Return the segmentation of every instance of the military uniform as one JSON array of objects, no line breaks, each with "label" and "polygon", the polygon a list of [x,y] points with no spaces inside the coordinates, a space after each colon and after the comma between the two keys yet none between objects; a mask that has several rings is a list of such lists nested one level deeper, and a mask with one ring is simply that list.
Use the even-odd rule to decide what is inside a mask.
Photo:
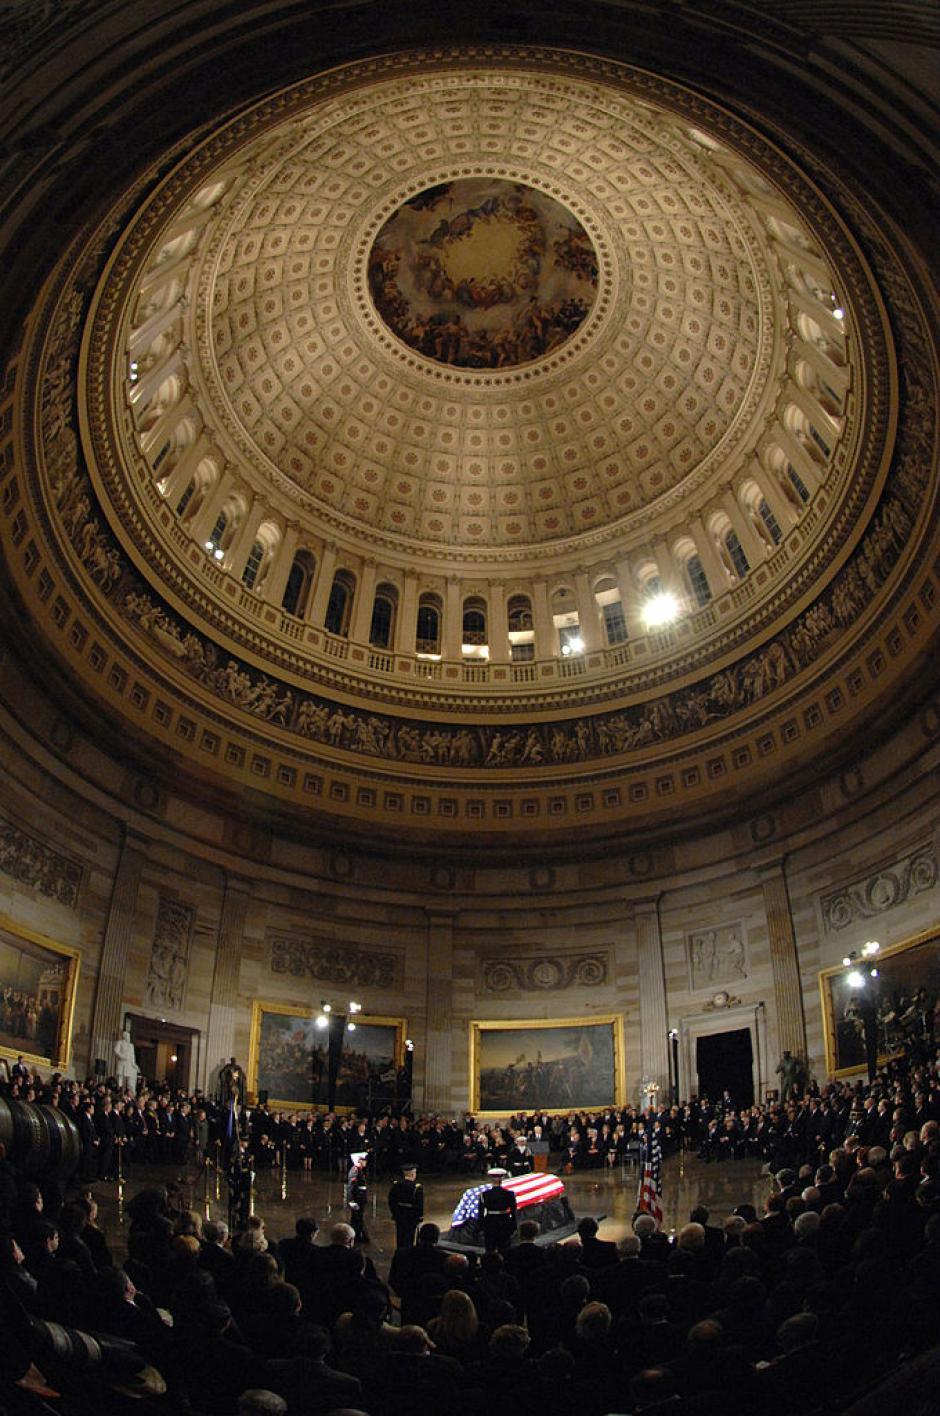
[{"label": "military uniform", "polygon": [[[517,1201],[514,1193],[497,1183],[484,1191],[480,1198],[478,1214],[482,1225],[485,1247],[488,1253],[495,1250],[506,1254],[517,1225]],[[489,1172],[494,1179],[502,1179],[506,1171]]]},{"label": "military uniform", "polygon": [[360,1244],[371,1242],[364,1226],[366,1206],[368,1201],[368,1192],[364,1172],[357,1166],[353,1166],[350,1172],[346,1190],[346,1197],[350,1212],[350,1223],[355,1233],[355,1243]]},{"label": "military uniform", "polygon": [[423,1187],[414,1179],[404,1175],[393,1184],[388,1194],[388,1205],[396,1227],[396,1248],[413,1246],[415,1233],[424,1213],[424,1196]]},{"label": "military uniform", "polygon": [[534,1171],[534,1157],[527,1145],[520,1147],[517,1143],[511,1151],[506,1163],[510,1175],[514,1177],[530,1173]]}]

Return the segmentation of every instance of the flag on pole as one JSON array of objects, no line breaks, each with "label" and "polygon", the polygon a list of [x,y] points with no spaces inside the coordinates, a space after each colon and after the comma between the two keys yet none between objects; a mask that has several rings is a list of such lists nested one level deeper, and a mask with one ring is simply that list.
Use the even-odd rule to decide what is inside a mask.
[{"label": "flag on pole", "polygon": [[647,1211],[656,1221],[660,1227],[663,1219],[661,1166],[662,1160],[661,1146],[658,1136],[654,1131],[647,1141],[642,1180],[638,1204],[638,1208]]}]

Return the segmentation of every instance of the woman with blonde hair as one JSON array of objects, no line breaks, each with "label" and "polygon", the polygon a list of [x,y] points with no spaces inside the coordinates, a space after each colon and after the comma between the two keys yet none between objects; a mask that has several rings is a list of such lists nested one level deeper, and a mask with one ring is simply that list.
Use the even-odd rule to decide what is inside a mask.
[{"label": "woman with blonde hair", "polygon": [[486,1345],[486,1335],[481,1333],[481,1328],[476,1308],[467,1293],[457,1289],[447,1291],[442,1299],[440,1315],[429,1322],[427,1330],[439,1353],[452,1357],[464,1364],[477,1360],[484,1354]]}]

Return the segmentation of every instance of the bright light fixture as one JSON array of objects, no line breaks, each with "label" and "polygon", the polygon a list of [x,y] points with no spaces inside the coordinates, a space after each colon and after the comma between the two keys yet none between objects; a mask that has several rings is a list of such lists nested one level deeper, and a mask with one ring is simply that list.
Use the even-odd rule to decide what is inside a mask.
[{"label": "bright light fixture", "polygon": [[862,951],[863,955],[870,956],[879,952],[880,948],[880,944],[876,941],[869,941],[864,944]]},{"label": "bright light fixture", "polygon": [[352,1032],[356,1030],[356,1024],[350,1020],[347,1024],[347,1031]]},{"label": "bright light fixture", "polygon": [[323,1002],[321,1006],[322,1008],[322,1013],[329,1014],[332,1010],[331,1004],[327,1002]]},{"label": "bright light fixture", "polygon": [[349,1006],[349,1012],[353,1014],[361,1012],[362,1006],[360,1003],[354,1001],[350,1001]]},{"label": "bright light fixture", "polygon": [[652,628],[664,626],[672,622],[679,616],[679,604],[675,596],[667,592],[663,592],[655,595],[647,601],[642,610],[642,617],[646,626]]},{"label": "bright light fixture", "polygon": [[852,970],[847,977],[847,981],[850,987],[856,989],[864,987],[866,981],[864,975],[858,970]]},{"label": "bright light fixture", "polygon": [[319,1029],[327,1028],[329,1019],[325,1013],[322,1013],[315,1018],[315,1026]]},{"label": "bright light fixture", "polygon": [[843,967],[848,967],[852,964],[852,960],[850,956],[844,956],[842,960]]}]

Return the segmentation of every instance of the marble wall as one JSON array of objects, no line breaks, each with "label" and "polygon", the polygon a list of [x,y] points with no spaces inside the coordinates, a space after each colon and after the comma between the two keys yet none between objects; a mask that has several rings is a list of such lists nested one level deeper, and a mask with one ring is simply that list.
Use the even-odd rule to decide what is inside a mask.
[{"label": "marble wall", "polygon": [[75,948],[82,954],[70,1065],[80,1074],[109,1053],[127,1011],[193,1030],[192,1084],[210,1085],[220,1062],[233,1053],[247,1061],[252,1004],[359,1000],[365,1013],[403,1017],[415,1045],[416,1101],[450,1113],[468,1106],[470,1022],[621,1014],[624,1025],[626,1095],[636,1098],[642,1078],[668,1083],[667,1029],[680,1029],[682,1090],[694,1088],[694,1038],[724,1028],[751,1027],[756,1049],[755,1083],[767,1089],[782,1046],[798,1044],[819,1076],[826,1066],[817,974],[872,937],[894,945],[936,924],[940,905],[940,831],[935,784],[940,747],[918,724],[868,754],[863,765],[796,796],[772,813],[648,847],[596,850],[584,858],[478,864],[370,851],[277,837],[174,799],[164,802],[160,819],[121,800],[120,781],[90,783],[90,762],[42,753],[9,715],[0,720],[0,911],[6,922]]}]

